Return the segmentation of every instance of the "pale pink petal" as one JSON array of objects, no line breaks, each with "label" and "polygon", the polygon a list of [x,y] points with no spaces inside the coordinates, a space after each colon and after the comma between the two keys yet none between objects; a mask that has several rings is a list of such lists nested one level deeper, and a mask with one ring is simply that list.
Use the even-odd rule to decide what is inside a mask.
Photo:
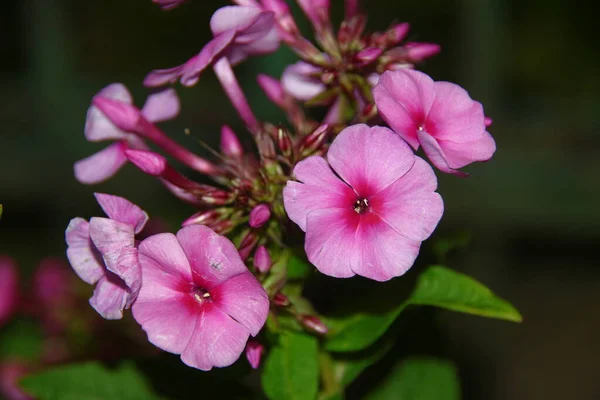
[{"label": "pale pink petal", "polygon": [[380,115],[389,126],[415,149],[419,146],[416,133],[419,127],[424,123],[435,98],[435,88],[433,80],[426,74],[410,69],[403,69],[395,71],[387,71],[383,73],[373,91],[374,98]]},{"label": "pale pink petal", "polygon": [[73,218],[70,222],[66,230],[65,235],[66,242],[68,246],[67,251],[67,257],[73,269],[82,280],[89,284],[93,284],[99,280],[105,273],[104,266],[100,255],[90,239],[89,228],[89,223],[85,220],[81,218]]},{"label": "pale pink petal", "polygon": [[324,84],[317,78],[314,75],[322,71],[321,69],[310,64],[301,61],[289,66],[284,70],[281,78],[281,82],[285,91],[296,99],[306,101],[322,93],[326,88]]},{"label": "pale pink petal", "polygon": [[230,64],[235,66],[244,60],[249,56],[254,55],[268,54],[274,52],[279,48],[280,42],[279,36],[276,30],[274,28],[261,38],[252,42],[246,43],[237,43],[229,48],[226,54]]},{"label": "pale pink petal", "polygon": [[127,303],[129,292],[122,280],[112,273],[108,272],[106,276],[102,277],[97,284],[92,297],[89,302],[90,304],[103,318],[111,320],[120,319],[123,317],[123,310]]},{"label": "pale pink petal", "polygon": [[467,173],[452,168],[449,164],[444,151],[434,137],[424,131],[418,131],[418,137],[425,153],[429,159],[437,168],[443,172],[452,174],[463,177],[469,176]]},{"label": "pale pink petal", "polygon": [[126,303],[125,308],[129,308],[136,299],[140,290],[142,281],[141,274],[141,267],[138,256],[138,250],[134,247],[129,247],[122,250],[115,266],[111,271],[121,278],[129,290],[129,295]]},{"label": "pale pink petal", "polygon": [[211,30],[215,36],[219,35],[227,31],[234,30],[243,30],[254,24],[263,13],[260,8],[255,7],[235,6],[226,6],[218,9],[212,16],[210,22],[210,26]]},{"label": "pale pink petal", "polygon": [[91,217],[89,225],[89,230],[92,241],[102,256],[108,270],[113,271],[117,269],[117,261],[123,249],[129,247],[133,247],[135,242],[133,227],[127,224],[107,218],[95,217]]},{"label": "pale pink petal", "polygon": [[289,218],[297,224],[302,230],[306,231],[306,217],[309,212],[316,209],[351,208],[356,200],[356,196],[352,189],[335,176],[326,161],[322,157],[312,156],[298,163],[294,170],[295,177],[305,183],[289,181],[283,191],[284,206]]},{"label": "pale pink petal", "polygon": [[369,203],[373,210],[390,226],[401,235],[413,240],[423,241],[429,237],[437,225],[443,213],[443,202],[441,196],[435,192],[437,185],[437,179],[431,167],[422,158],[416,157],[415,163],[408,173],[384,190],[369,198]]},{"label": "pale pink petal", "polygon": [[197,317],[194,331],[188,345],[182,353],[181,358],[185,364],[206,371],[216,367],[224,367],[233,364],[240,356],[244,350],[247,341],[249,337],[249,331],[226,314],[214,306],[207,304],[203,309],[201,314]]},{"label": "pale pink petal", "polygon": [[372,194],[384,189],[406,173],[414,164],[415,156],[407,144],[390,130],[382,127],[370,127],[364,124],[356,124],[345,129],[336,137],[327,154],[328,161],[335,172],[340,176],[361,196]]},{"label": "pale pink petal", "polygon": [[487,161],[492,157],[496,149],[496,145],[492,136],[487,132],[483,132],[483,133],[478,140],[470,142],[455,143],[451,141],[438,140],[439,145],[443,150],[448,164],[453,168],[459,168],[476,161]]},{"label": "pale pink petal", "polygon": [[101,151],[90,156],[75,163],[74,168],[75,177],[80,182],[84,184],[94,184],[102,182],[113,176],[127,161],[124,151],[125,145],[121,142],[116,142]]},{"label": "pale pink petal", "polygon": [[256,336],[263,326],[266,320],[269,309],[269,302],[267,294],[261,285],[253,275],[249,272],[245,272],[226,281],[211,289],[210,293],[213,300],[213,304],[248,329],[252,336]]},{"label": "pale pink petal", "polygon": [[94,193],[95,198],[107,216],[112,219],[132,226],[136,234],[142,230],[148,220],[148,215],[141,208],[122,197],[100,193]]},{"label": "pale pink petal", "polygon": [[[138,249],[143,268],[142,277],[144,279],[146,265],[144,263],[142,255],[154,261],[154,266],[164,272],[165,275],[172,275],[185,282],[192,282],[192,275],[190,265],[186,256],[175,235],[168,233],[162,233],[148,237],[141,242]],[[200,243],[195,242],[197,247]]]},{"label": "pale pink petal", "polygon": [[361,226],[356,238],[357,242],[363,243],[361,247],[361,261],[353,266],[353,271],[357,274],[367,278],[379,281],[386,281],[390,279],[404,274],[413,264],[418,254],[421,242],[411,240],[399,234],[386,224],[382,223],[371,224],[368,223],[359,225]]},{"label": "pale pink petal", "polygon": [[[115,126],[96,106],[92,105],[88,110],[86,118],[85,128],[84,132],[86,137],[89,141],[116,140],[127,138],[128,134]],[[124,85],[120,83],[113,83],[100,91],[94,97],[102,97],[122,102],[131,104],[133,100],[130,93]]]},{"label": "pale pink petal", "polygon": [[326,115],[323,120],[323,123],[328,124],[336,124],[342,122],[341,108],[342,102],[341,97],[338,97],[335,101],[330,107]]},{"label": "pale pink petal", "polygon": [[199,287],[207,290],[235,276],[248,271],[241,259],[237,250],[231,241],[225,237],[219,235],[206,226],[200,225],[191,225],[185,227],[178,231],[177,235],[177,239],[189,261],[192,270],[193,280]]},{"label": "pale pink petal", "polygon": [[143,116],[150,122],[158,122],[170,120],[174,118],[179,114],[181,106],[180,105],[180,101],[175,90],[171,88],[152,94],[147,98],[146,102],[141,111]]},{"label": "pale pink petal", "polygon": [[10,258],[6,256],[0,256],[0,327],[11,317],[15,310],[18,299],[18,288],[19,284],[18,279],[18,268],[15,262]]},{"label": "pale pink petal", "polygon": [[189,61],[185,63],[175,67],[164,69],[154,70],[149,73],[144,79],[143,84],[148,87],[157,87],[162,85],[175,83],[181,76],[183,68],[187,65]]},{"label": "pale pink petal", "polygon": [[435,82],[435,88],[436,98],[432,105],[427,118],[426,130],[439,141],[444,140],[452,141],[458,143],[475,141],[479,139],[485,131],[485,118],[483,110],[483,106],[479,102],[472,100],[466,90],[455,84],[447,82]]},{"label": "pale pink petal", "polygon": [[191,86],[197,83],[200,75],[207,67],[217,61],[223,54],[223,53],[232,42],[235,37],[235,32],[232,31],[226,32],[216,37],[205,45],[205,46],[193,61],[186,64],[181,77],[181,83],[185,86]]},{"label": "pale pink petal", "polygon": [[355,275],[353,269],[360,261],[362,244],[355,241],[355,235],[361,217],[350,207],[346,209],[314,210],[307,215],[307,225],[305,243],[305,250],[309,261],[321,272],[327,275],[339,278],[346,278]]}]

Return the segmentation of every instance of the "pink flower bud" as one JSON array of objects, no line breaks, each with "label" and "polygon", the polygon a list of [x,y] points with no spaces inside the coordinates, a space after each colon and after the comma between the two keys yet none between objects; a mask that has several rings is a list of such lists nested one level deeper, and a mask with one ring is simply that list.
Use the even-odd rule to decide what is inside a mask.
[{"label": "pink flower bud", "polygon": [[280,128],[277,134],[277,144],[280,150],[286,157],[290,157],[292,155],[293,145],[290,135],[286,129]]},{"label": "pink flower bud", "polygon": [[407,52],[408,58],[414,62],[419,62],[424,60],[437,54],[441,51],[441,47],[437,44],[430,43],[426,43],[410,42],[412,43],[407,43],[404,47]]},{"label": "pink flower bud", "polygon": [[407,35],[410,29],[410,23],[399,23],[401,24],[396,24],[389,29],[387,33],[389,41],[389,45],[393,45],[398,43],[404,39]]},{"label": "pink flower bud", "polygon": [[323,29],[322,28],[328,21],[329,16],[330,0],[297,0],[298,5],[300,6],[310,21],[315,27],[318,30]]},{"label": "pink flower bud", "polygon": [[254,255],[253,263],[255,267],[259,272],[264,274],[268,272],[271,266],[272,262],[268,251],[265,246],[259,246]]},{"label": "pink flower bud", "polygon": [[218,189],[214,189],[200,194],[200,199],[204,202],[213,205],[224,205],[230,203],[233,199],[231,193],[223,190]]},{"label": "pink flower bud", "polygon": [[317,128],[314,132],[304,137],[300,143],[299,148],[300,152],[305,155],[309,155],[318,149],[325,141],[330,132],[330,126],[327,124],[323,124]]},{"label": "pink flower bud", "polygon": [[276,293],[272,300],[272,303],[277,306],[282,307],[286,307],[290,305],[290,302],[288,297],[279,291],[278,293]]},{"label": "pink flower bud", "polygon": [[316,316],[308,315],[303,315],[299,317],[301,323],[308,329],[318,334],[323,335],[327,334],[328,330],[327,326],[318,318]]},{"label": "pink flower bud", "polygon": [[227,211],[227,209],[212,209],[207,211],[202,211],[194,214],[182,222],[182,227],[195,224],[210,225],[215,223],[226,214],[223,210]]},{"label": "pink flower bud", "polygon": [[166,10],[164,11],[170,10],[178,6],[182,3],[186,1],[187,0],[152,0],[152,2],[160,6],[162,10]]},{"label": "pink flower bud", "polygon": [[142,117],[141,111],[138,108],[131,104],[115,100],[100,96],[95,96],[92,103],[103,113],[104,113],[109,120],[121,130],[129,132],[137,132],[139,129],[139,124]]},{"label": "pink flower bud", "polygon": [[484,119],[484,123],[485,127],[487,127],[491,126],[493,122],[492,118],[486,116]]},{"label": "pink flower bud", "polygon": [[253,228],[258,228],[262,226],[267,222],[271,215],[271,212],[268,206],[264,204],[260,204],[252,209],[250,213],[249,221],[249,225]]},{"label": "pink flower bud", "polygon": [[264,350],[264,346],[255,340],[249,340],[246,347],[246,357],[249,363],[253,369],[257,369],[259,367]]},{"label": "pink flower bud", "polygon": [[161,177],[167,168],[167,162],[164,157],[152,151],[136,150],[126,150],[125,153],[128,159],[143,172],[149,175]]},{"label": "pink flower bud", "polygon": [[274,103],[280,107],[284,108],[286,101],[286,95],[280,82],[280,81],[270,76],[263,74],[258,74],[257,80],[260,86],[270,100]]},{"label": "pink flower bud", "polygon": [[356,58],[362,67],[363,66],[367,65],[375,61],[382,54],[383,50],[377,47],[370,47],[363,50],[356,54]]},{"label": "pink flower bud", "polygon": [[258,238],[254,232],[250,230],[246,234],[243,238],[239,246],[239,250],[238,251],[242,259],[243,260],[247,259],[257,242]]},{"label": "pink flower bud", "polygon": [[220,147],[223,154],[230,157],[240,157],[243,155],[244,151],[242,146],[234,131],[228,126],[224,125],[221,130],[221,134]]},{"label": "pink flower bud", "polygon": [[18,268],[16,263],[10,258],[6,256],[0,256],[0,326],[4,324],[13,314],[17,306],[18,300]]}]

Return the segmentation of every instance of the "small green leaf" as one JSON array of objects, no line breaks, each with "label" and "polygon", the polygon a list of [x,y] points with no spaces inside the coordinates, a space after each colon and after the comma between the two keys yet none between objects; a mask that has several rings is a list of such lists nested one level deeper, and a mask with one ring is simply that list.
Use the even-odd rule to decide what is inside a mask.
[{"label": "small green leaf", "polygon": [[460,400],[460,387],[458,377],[454,367],[450,362],[429,358],[412,358],[399,363],[377,388],[371,392],[368,397],[371,400],[456,400]]},{"label": "small green leaf", "polygon": [[334,369],[337,380],[343,387],[347,387],[349,385],[368,367],[380,360],[392,347],[392,343],[388,342],[373,351],[369,354],[362,358],[345,358],[340,356],[333,359]]},{"label": "small green leaf", "polygon": [[441,266],[432,266],[425,270],[419,277],[415,288],[411,296],[397,307],[387,312],[379,314],[355,314],[349,317],[327,319],[326,323],[330,328],[330,334],[326,337],[325,348],[330,351],[340,352],[359,351],[373,344],[389,327],[403,310],[409,305],[420,305],[435,306],[455,311],[518,322],[523,319],[515,308],[508,302],[496,296],[486,287],[477,281],[465,275]]},{"label": "small green leaf", "polygon": [[287,274],[288,280],[303,279],[307,277],[314,269],[314,268],[309,262],[298,257],[292,254],[288,262],[287,270]]},{"label": "small green leaf", "polygon": [[318,342],[315,337],[304,334],[289,332],[284,332],[279,338],[279,343],[272,348],[265,363],[262,379],[263,387],[268,398],[272,400],[314,400],[317,394],[319,381],[318,346]]},{"label": "small green leaf", "polygon": [[28,376],[21,381],[21,385],[24,390],[39,400],[106,400],[110,399],[129,400],[154,400],[159,399],[151,390],[143,377],[133,365],[128,363],[121,365],[118,369],[111,370],[96,362],[91,362],[80,364],[74,364],[46,370],[37,374]]}]

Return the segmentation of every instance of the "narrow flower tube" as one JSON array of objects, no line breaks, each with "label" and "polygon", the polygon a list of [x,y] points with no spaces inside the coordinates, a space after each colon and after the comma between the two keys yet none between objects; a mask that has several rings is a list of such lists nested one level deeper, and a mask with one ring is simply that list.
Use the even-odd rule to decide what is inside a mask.
[{"label": "narrow flower tube", "polygon": [[317,31],[321,31],[329,22],[329,16],[330,0],[297,0],[298,4],[306,15],[309,20],[313,25]]},{"label": "narrow flower tube", "polygon": [[263,274],[268,272],[272,264],[271,258],[267,249],[265,246],[259,246],[255,252],[254,257],[253,264],[258,271]]},{"label": "narrow flower tube", "polygon": [[329,330],[328,328],[318,317],[310,315],[301,315],[299,318],[300,322],[308,329],[318,334],[323,335],[327,334]]},{"label": "narrow flower tube", "polygon": [[258,228],[263,226],[269,219],[271,215],[271,212],[268,206],[264,204],[260,204],[252,209],[250,213],[249,220],[249,225],[253,228]]},{"label": "narrow flower tube", "polygon": [[243,148],[238,138],[235,133],[228,125],[224,125],[221,130],[220,147],[223,154],[230,157],[237,158],[241,157],[244,152]]}]

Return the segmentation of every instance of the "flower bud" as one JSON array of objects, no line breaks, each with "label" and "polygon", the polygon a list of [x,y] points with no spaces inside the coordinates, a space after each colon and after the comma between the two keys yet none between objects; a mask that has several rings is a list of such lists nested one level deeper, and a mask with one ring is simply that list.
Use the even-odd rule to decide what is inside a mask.
[{"label": "flower bud", "polygon": [[211,209],[207,211],[202,211],[194,214],[182,222],[182,227],[195,224],[210,225],[215,223],[222,218],[229,214],[230,210],[227,208],[219,208],[215,209]]},{"label": "flower bud", "polygon": [[370,64],[375,61],[376,61],[378,57],[382,54],[383,50],[377,47],[370,47],[363,50],[356,54],[356,59],[360,65],[360,66],[364,66]]},{"label": "flower bud", "polygon": [[259,367],[264,350],[264,346],[257,341],[252,339],[248,341],[246,348],[246,357],[250,365],[253,369],[257,369]]},{"label": "flower bud", "polygon": [[258,238],[254,232],[251,230],[246,233],[241,242],[239,246],[239,250],[238,251],[242,259],[243,260],[247,259],[257,242]]},{"label": "flower bud", "polygon": [[328,21],[329,16],[330,0],[297,0],[298,4],[306,15],[309,20],[315,27],[318,31],[322,29]]},{"label": "flower bud", "polygon": [[261,273],[267,273],[271,267],[272,263],[268,250],[265,246],[259,246],[254,255],[253,263],[256,269]]},{"label": "flower bud", "polygon": [[324,124],[319,126],[316,130],[302,139],[299,145],[299,151],[304,155],[309,155],[318,149],[324,143],[330,132],[330,127],[328,124]]},{"label": "flower bud", "polygon": [[131,104],[115,100],[100,96],[95,96],[92,103],[116,126],[123,131],[132,132],[137,132],[140,128],[140,120],[142,117],[141,112],[138,108]]},{"label": "flower bud", "polygon": [[420,62],[428,58],[437,54],[441,51],[441,47],[437,44],[429,43],[424,43],[412,42],[407,44],[403,47],[407,52],[408,59],[414,62]]},{"label": "flower bud", "polygon": [[200,200],[208,204],[215,205],[224,205],[230,203],[233,199],[232,193],[223,190],[217,189],[212,189],[207,191],[199,193],[200,197]]},{"label": "flower bud", "polygon": [[321,335],[327,334],[328,330],[327,326],[318,318],[316,316],[308,315],[300,315],[299,318],[300,322],[309,330]]},{"label": "flower bud", "polygon": [[270,76],[263,74],[259,74],[257,78],[258,83],[269,99],[279,107],[284,108],[286,104],[286,95],[280,82],[280,81]]},{"label": "flower bud", "polygon": [[210,228],[217,233],[221,235],[225,235],[226,233],[230,232],[234,225],[233,221],[229,220],[223,220],[209,225]]},{"label": "flower bud", "polygon": [[401,24],[396,24],[390,28],[387,32],[387,39],[390,41],[385,45],[391,46],[396,44],[402,41],[407,35],[410,29],[410,24],[406,23],[399,23]]},{"label": "flower bud", "polygon": [[279,128],[277,134],[277,143],[278,147],[284,156],[289,157],[293,154],[293,145],[291,137],[288,131],[282,128]]},{"label": "flower bud", "polygon": [[249,225],[253,228],[258,228],[262,226],[267,222],[271,215],[271,212],[268,206],[264,204],[260,204],[252,209],[250,213],[249,220]]},{"label": "flower bud", "polygon": [[220,148],[223,154],[227,156],[237,158],[242,156],[244,152],[241,144],[234,131],[228,126],[224,125],[221,130]]},{"label": "flower bud", "polygon": [[492,118],[486,116],[484,119],[484,123],[485,127],[489,127],[493,122]]},{"label": "flower bud", "polygon": [[290,302],[288,297],[279,291],[278,293],[276,293],[272,300],[272,303],[277,306],[282,307],[286,307],[290,305]]}]

